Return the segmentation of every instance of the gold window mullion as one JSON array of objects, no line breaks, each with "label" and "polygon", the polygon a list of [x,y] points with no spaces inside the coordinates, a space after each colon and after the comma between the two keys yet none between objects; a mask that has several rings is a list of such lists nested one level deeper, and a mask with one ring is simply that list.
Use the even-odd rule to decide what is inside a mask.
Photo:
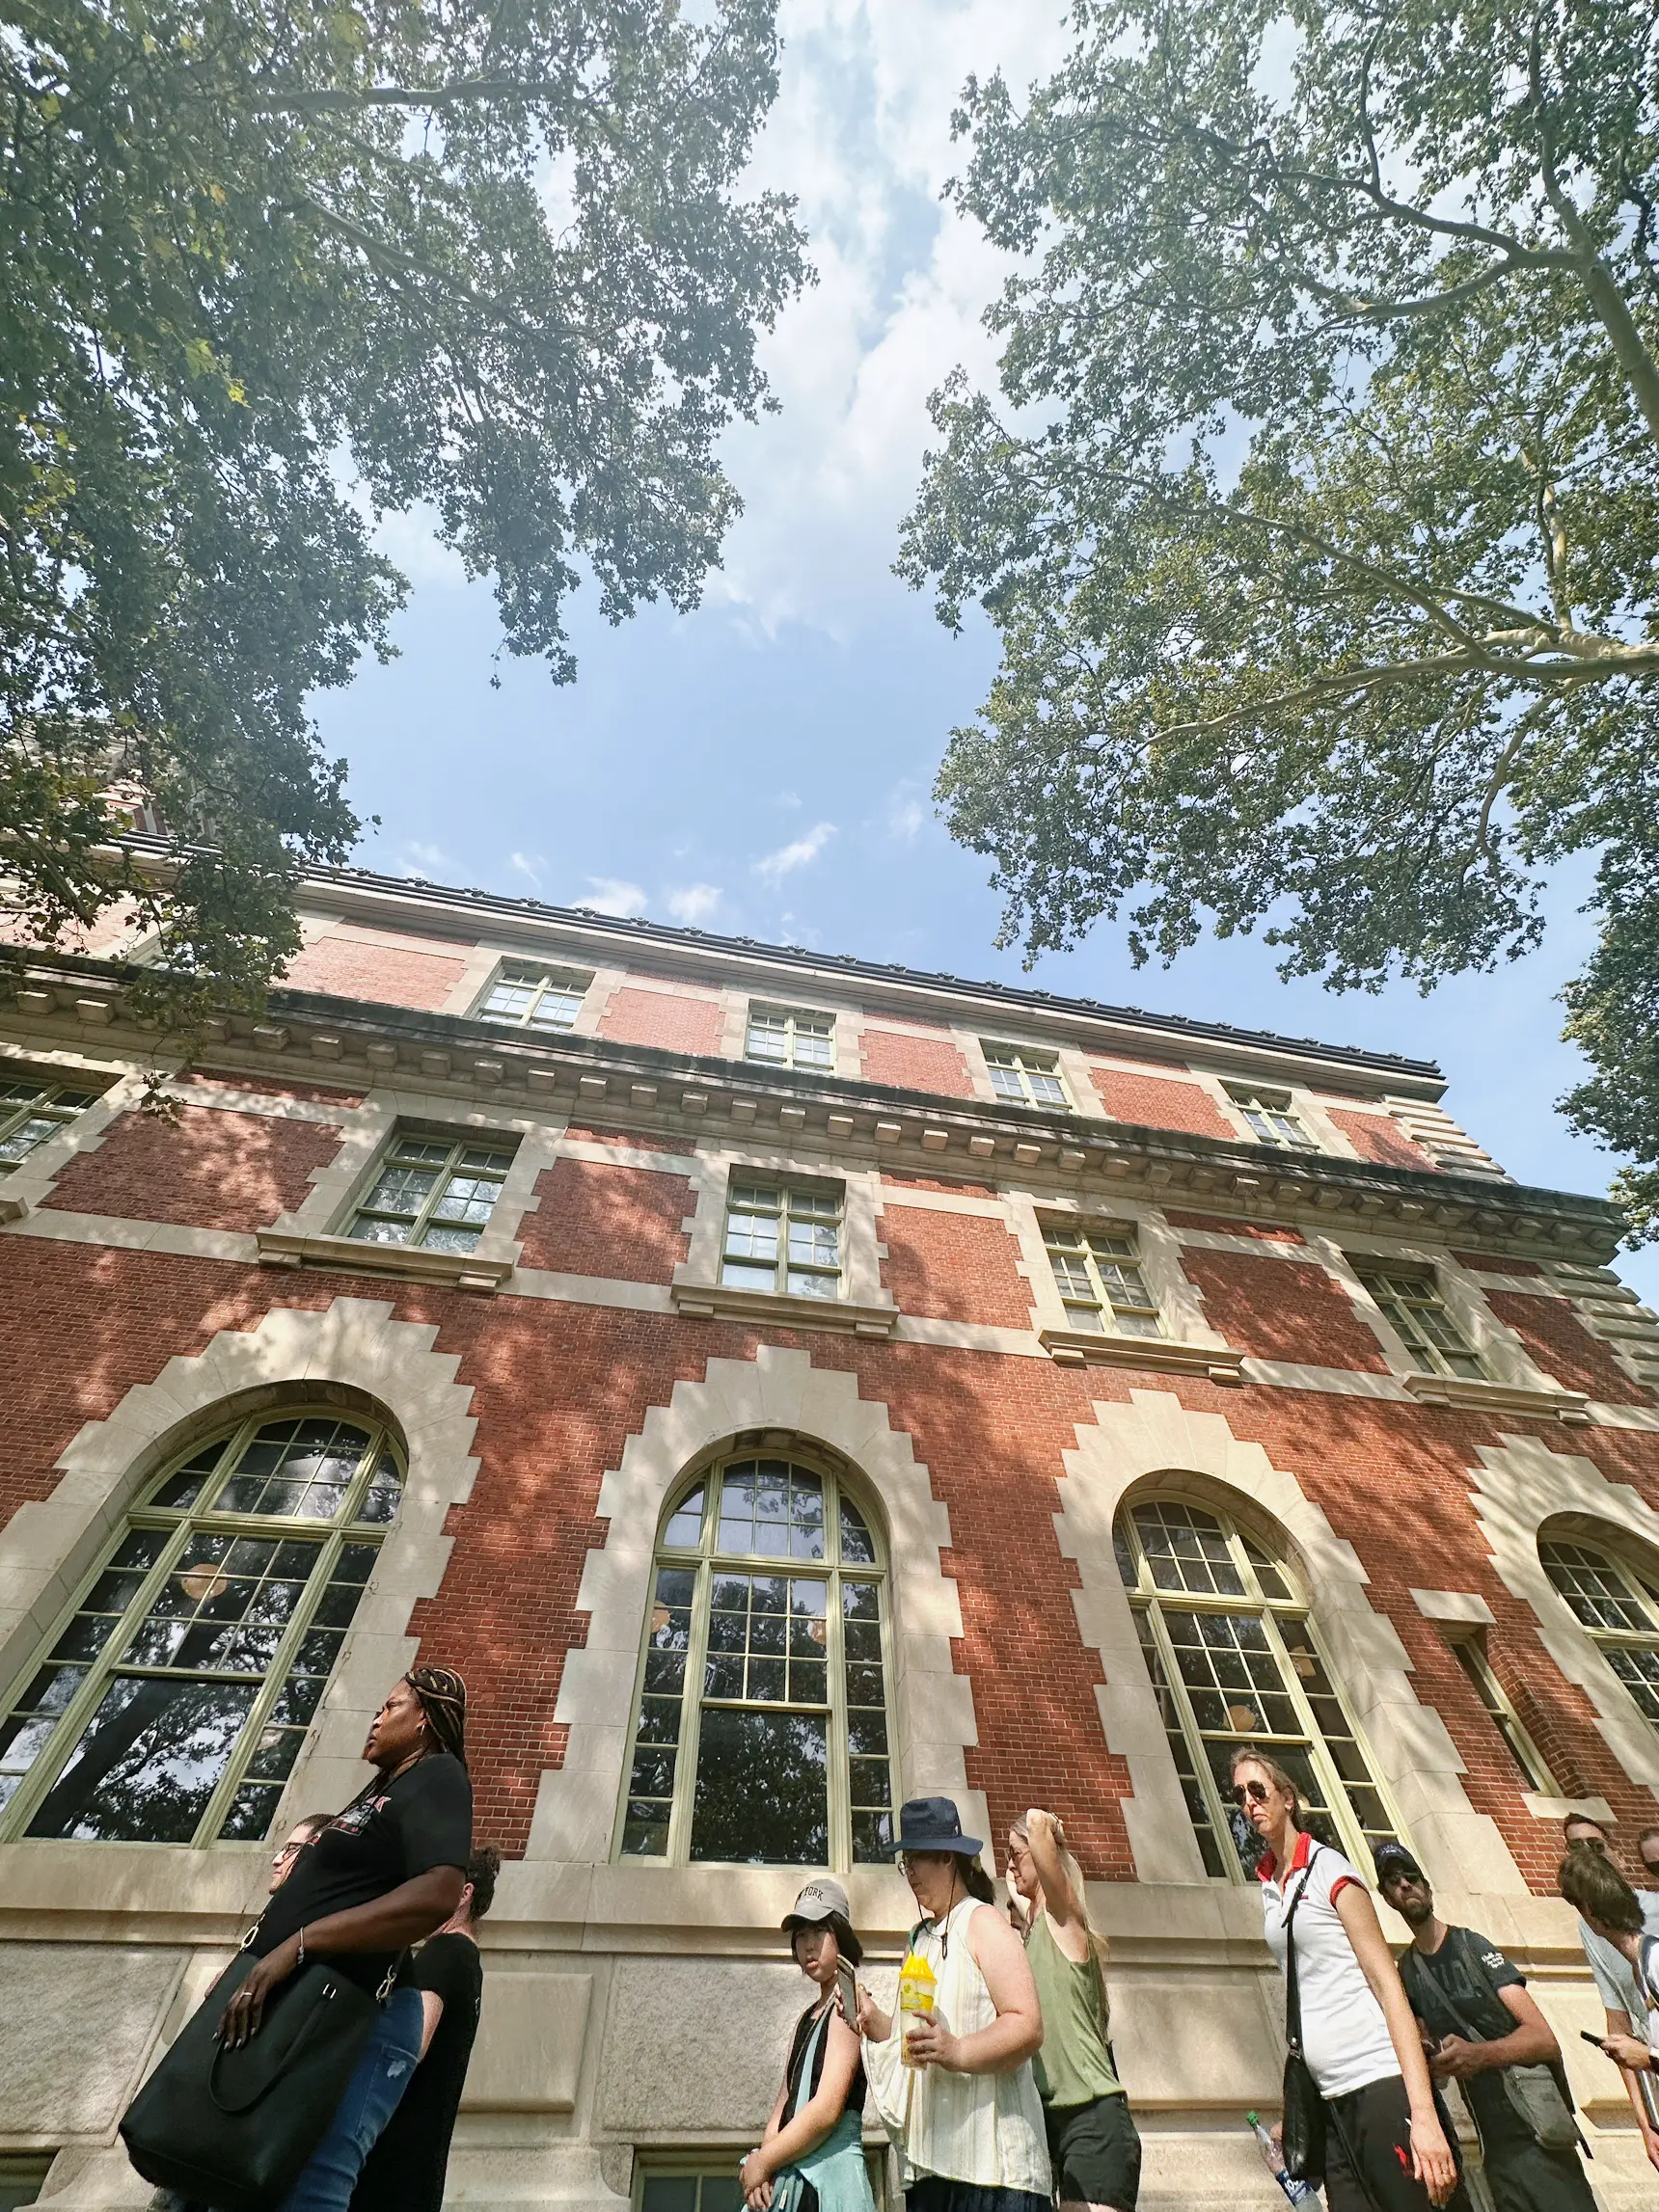
[{"label": "gold window mullion", "polygon": [[1143,1607],[1150,1620],[1160,1662],[1193,1757],[1199,1787],[1210,1813],[1212,1827],[1231,1879],[1243,1880],[1232,1830],[1232,1805],[1224,1803],[1209,1759],[1206,1736],[1199,1726],[1171,1637],[1162,1619],[1162,1592],[1144,1602]]},{"label": "gold window mullion", "polygon": [[459,1141],[451,1145],[432,1187],[409,1229],[408,1244],[411,1248],[419,1246],[438,1204],[442,1202],[456,1169],[463,1143]]},{"label": "gold window mullion", "polygon": [[[199,1846],[211,1843],[245,1774],[276,1701],[286,1684],[304,1634],[308,1632],[320,1601],[330,1583],[344,1546],[345,1532],[338,1527],[315,1548],[318,1555],[308,1575],[306,1590],[276,1649],[261,1685],[251,1705],[234,1748],[206,1805],[191,1843]],[[246,1676],[224,1679],[247,1681]],[[286,1533],[277,1542],[291,1540]]]},{"label": "gold window mullion", "polygon": [[[172,1574],[197,1524],[185,1513],[103,1647],[88,1664],[84,1678],[0,1819],[0,1841],[19,1838],[57,1781],[119,1668],[118,1659]],[[111,1564],[107,1546],[23,1672],[10,1687],[3,1710],[9,1716],[16,1694],[51,1663],[50,1655],[80,1609],[83,1601]],[[124,1527],[163,1525],[147,1518],[129,1517]]]},{"label": "gold window mullion", "polygon": [[712,1582],[718,1568],[715,1552],[719,1527],[719,1480],[710,1482],[705,1513],[704,1551],[696,1566],[681,1712],[681,1725],[666,1858],[668,1865],[687,1865],[695,1798],[695,1787],[712,1603]]},{"label": "gold window mullion", "polygon": [[[824,1479],[826,1528],[826,1691],[828,1721],[829,1865],[833,1872],[850,1871],[853,1860],[851,1770],[844,1645],[844,1618],[841,1581],[839,1484],[832,1476]],[[887,1686],[884,1645],[884,1694]],[[879,1623],[882,1609],[878,1599]]]},{"label": "gold window mullion", "polygon": [[[1346,1852],[1362,1871],[1370,1859],[1370,1850],[1347,1797],[1346,1787],[1335,1767],[1287,1646],[1278,1618],[1269,1605],[1261,1613],[1275,1662],[1306,1737],[1308,1749]],[[1307,1613],[1294,1612],[1297,1626],[1308,1637],[1323,1672],[1352,1730],[1354,1742],[1365,1752],[1372,1784],[1394,1816],[1392,1803],[1380,1789],[1367,1744],[1337,1687],[1338,1681]]]}]

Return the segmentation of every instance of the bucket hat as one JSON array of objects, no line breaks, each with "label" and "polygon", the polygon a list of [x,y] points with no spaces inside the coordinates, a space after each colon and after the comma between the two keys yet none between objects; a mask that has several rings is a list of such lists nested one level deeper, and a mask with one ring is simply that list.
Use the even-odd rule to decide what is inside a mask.
[{"label": "bucket hat", "polygon": [[861,1947],[852,1928],[850,1901],[843,1887],[832,1879],[818,1877],[803,1886],[790,1911],[780,1924],[783,1930],[793,1935],[799,1928],[829,1926],[835,1934],[840,1952],[855,1968],[862,1962]]},{"label": "bucket hat", "polygon": [[907,1800],[900,1811],[898,1832],[888,1849],[895,1854],[903,1851],[954,1853],[976,1858],[983,1848],[983,1841],[963,1835],[958,1806],[944,1795]]}]

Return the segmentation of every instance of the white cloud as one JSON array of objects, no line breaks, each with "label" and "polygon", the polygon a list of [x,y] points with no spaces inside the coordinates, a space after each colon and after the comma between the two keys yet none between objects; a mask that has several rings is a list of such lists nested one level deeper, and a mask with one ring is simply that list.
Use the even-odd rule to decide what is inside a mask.
[{"label": "white cloud", "polygon": [[409,877],[421,877],[440,881],[454,880],[460,865],[434,844],[411,840],[403,846],[397,873]]},{"label": "white cloud", "polygon": [[780,848],[753,864],[753,872],[775,888],[784,877],[813,862],[836,833],[836,824],[821,821],[802,837]]},{"label": "white cloud", "polygon": [[588,893],[571,903],[598,913],[618,918],[628,918],[641,915],[646,911],[648,901],[644,889],[637,883],[617,878],[589,877],[585,880],[589,888]]},{"label": "white cloud", "polygon": [[510,853],[508,863],[511,870],[529,881],[533,891],[539,894],[543,887],[543,872],[547,864],[544,856],[539,854],[530,855],[516,851]]},{"label": "white cloud", "polygon": [[687,927],[699,927],[711,920],[718,912],[723,897],[721,887],[706,883],[696,883],[669,891],[664,902],[668,914],[673,921]]},{"label": "white cloud", "polygon": [[783,0],[781,91],[757,148],[753,184],[795,193],[820,282],[788,309],[761,350],[782,412],[729,434],[725,460],[747,501],[708,597],[767,634],[793,620],[848,638],[874,598],[899,589],[887,574],[931,435],[925,398],[959,362],[986,383],[993,379],[995,343],[980,321],[1011,263],[938,198],[943,182],[965,166],[968,148],[950,140],[949,118],[965,77],[1004,68],[1017,97],[1060,62],[1070,39],[1061,0]]},{"label": "white cloud", "polygon": [[921,786],[908,779],[896,785],[886,797],[884,824],[887,835],[896,842],[910,845],[915,842],[932,818],[932,811],[926,802]]}]

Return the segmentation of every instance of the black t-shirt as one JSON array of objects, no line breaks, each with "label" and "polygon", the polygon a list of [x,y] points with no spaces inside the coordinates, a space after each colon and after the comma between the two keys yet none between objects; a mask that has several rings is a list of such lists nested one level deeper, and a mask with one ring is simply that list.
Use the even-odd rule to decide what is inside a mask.
[{"label": "black t-shirt", "polygon": [[[467,1769],[447,1751],[422,1760],[385,1787],[359,1796],[302,1850],[290,1875],[267,1904],[252,1945],[256,1956],[265,1956],[298,1929],[331,1914],[368,1903],[438,1866],[464,1869],[472,1848],[472,1789]],[[371,1992],[397,1958],[397,1953],[341,1953],[330,1956],[330,1964]]]},{"label": "black t-shirt", "polygon": [[[1518,2022],[1496,1992],[1506,1986],[1525,1987],[1525,1978],[1487,1938],[1471,1929],[1452,1927],[1436,1952],[1426,1955],[1411,1945],[1400,1959],[1401,1978],[1415,2014],[1436,2037],[1492,2040],[1511,2035]],[[1532,2140],[1531,2132],[1510,2102],[1496,2069],[1459,2083],[1485,2142]]]},{"label": "black t-shirt", "polygon": [[415,1952],[398,1984],[431,1991],[443,2000],[443,2010],[433,2038],[407,2091],[367,2159],[351,2201],[350,2212],[441,2212],[449,2145],[478,2022],[483,1978],[477,1946],[469,1936],[440,1932]]}]

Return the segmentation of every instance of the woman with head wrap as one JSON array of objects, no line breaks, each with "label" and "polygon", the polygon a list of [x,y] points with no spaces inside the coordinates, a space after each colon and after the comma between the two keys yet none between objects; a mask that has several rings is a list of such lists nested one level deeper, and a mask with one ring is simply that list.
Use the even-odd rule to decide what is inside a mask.
[{"label": "woman with head wrap", "polygon": [[[258,1961],[229,2004],[222,2032],[232,2045],[258,2034],[267,1997],[308,1959],[326,1955],[341,1973],[377,1996],[406,1949],[449,1921],[460,1902],[472,1848],[472,1789],[465,1763],[466,1685],[452,1670],[423,1664],[395,1684],[370,1726],[363,1756],[376,1772],[348,1806],[322,1828],[267,1906],[250,1946]],[[422,2011],[420,1989],[405,1986],[387,2000],[328,2128],[280,2212],[345,2212],[364,2161],[397,2105],[421,2054]]]}]

